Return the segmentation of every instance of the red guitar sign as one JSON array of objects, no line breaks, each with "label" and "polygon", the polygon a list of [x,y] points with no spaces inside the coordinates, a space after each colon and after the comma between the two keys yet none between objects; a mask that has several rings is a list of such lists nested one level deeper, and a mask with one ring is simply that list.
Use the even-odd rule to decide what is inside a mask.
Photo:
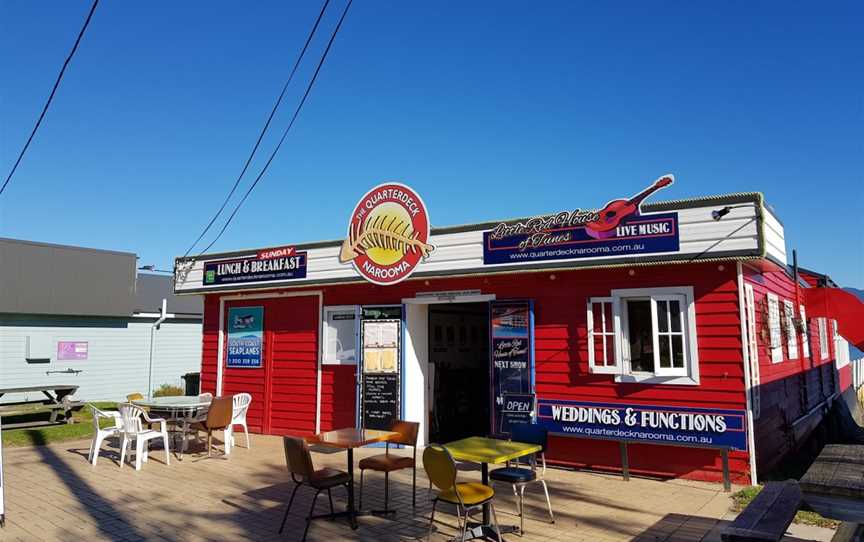
[{"label": "red guitar sign", "polygon": [[659,178],[648,188],[628,199],[619,199],[608,202],[598,214],[598,219],[584,223],[586,233],[596,238],[604,238],[626,218],[639,213],[642,201],[658,190],[670,185],[674,182],[674,175],[668,174]]}]

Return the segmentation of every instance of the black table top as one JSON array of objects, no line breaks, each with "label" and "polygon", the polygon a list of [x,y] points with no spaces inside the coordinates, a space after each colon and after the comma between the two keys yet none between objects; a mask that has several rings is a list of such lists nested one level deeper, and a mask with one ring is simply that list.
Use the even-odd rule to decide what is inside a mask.
[{"label": "black table top", "polygon": [[800,481],[800,486],[805,493],[848,498],[864,501],[864,445],[838,445],[832,444],[825,447]]}]

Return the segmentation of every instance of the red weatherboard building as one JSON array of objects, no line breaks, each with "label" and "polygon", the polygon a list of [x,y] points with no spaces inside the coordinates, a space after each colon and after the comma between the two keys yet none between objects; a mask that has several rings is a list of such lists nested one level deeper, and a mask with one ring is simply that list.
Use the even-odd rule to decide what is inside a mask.
[{"label": "red weatherboard building", "polygon": [[[419,196],[400,184],[377,187],[365,195],[376,203],[357,204],[346,240],[295,245],[274,251],[248,250],[177,260],[176,293],[205,295],[202,390],[220,394],[251,392],[250,430],[268,434],[308,434],[348,426],[386,428],[395,417],[419,421],[421,443],[444,442],[476,434],[506,434],[509,423],[541,423],[553,433],[547,458],[562,465],[621,470],[623,441],[632,472],[720,481],[726,452],[733,483],[749,483],[802,443],[818,425],[833,400],[850,387],[851,373],[844,337],[858,337],[843,318],[835,325],[831,312],[837,301],[826,276],[801,271],[797,287],[787,260],[782,226],[757,192],[639,205],[663,180],[632,199],[619,216],[577,209],[522,220],[423,230],[429,219],[416,211]],[[416,257],[412,245],[429,253],[414,266],[404,266],[400,256]],[[807,301],[814,291],[831,291],[816,309]],[[370,282],[367,273],[396,278],[385,286]],[[362,253],[365,269],[351,260]]]}]

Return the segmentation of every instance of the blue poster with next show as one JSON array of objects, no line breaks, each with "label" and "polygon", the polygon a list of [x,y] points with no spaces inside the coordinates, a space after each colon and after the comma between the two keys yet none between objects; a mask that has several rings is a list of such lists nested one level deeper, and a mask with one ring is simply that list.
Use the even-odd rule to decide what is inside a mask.
[{"label": "blue poster with next show", "polygon": [[253,307],[233,307],[228,310],[228,338],[226,367],[234,368],[262,368],[263,344],[263,307],[258,305]]}]

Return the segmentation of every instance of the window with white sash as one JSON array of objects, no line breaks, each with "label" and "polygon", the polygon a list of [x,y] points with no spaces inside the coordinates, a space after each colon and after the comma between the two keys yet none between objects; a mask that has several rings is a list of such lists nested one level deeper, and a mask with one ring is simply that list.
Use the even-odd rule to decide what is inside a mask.
[{"label": "window with white sash", "polygon": [[357,350],[356,346],[358,331],[358,316],[359,306],[325,306],[323,310],[323,353],[322,364],[336,364],[353,365],[357,363]]},{"label": "window with white sash", "polygon": [[799,308],[802,325],[801,338],[802,342],[803,358],[810,358],[809,333],[809,326],[806,318],[806,314],[804,305],[800,305]]},{"label": "window with white sash", "polygon": [[761,413],[760,367],[759,366],[759,353],[757,339],[757,331],[754,292],[753,285],[744,283],[745,303],[745,312],[747,336],[747,351],[750,370],[751,385],[750,389],[751,401],[751,407],[753,411],[753,416],[758,419]]},{"label": "window with white sash", "polygon": [[598,297],[589,299],[587,309],[587,326],[589,345],[589,364],[591,372],[601,374],[612,374],[620,372],[617,353],[617,343],[615,327],[615,311],[613,307],[614,301],[612,297]]},{"label": "window with white sash", "polygon": [[692,287],[674,287],[613,290],[611,297],[597,297],[588,299],[588,350],[590,370],[595,373],[616,374],[618,381],[681,384],[698,384],[698,356],[696,344],[695,309]]},{"label": "window with white sash", "polygon": [[768,323],[770,335],[770,342],[771,362],[776,363],[781,362],[783,358],[782,347],[782,336],[780,320],[779,300],[775,294],[767,293],[768,313]]},{"label": "window with white sash", "polygon": [[794,304],[789,300],[784,300],[785,329],[787,340],[788,359],[798,359],[798,354],[797,335],[794,323],[795,317]]},{"label": "window with white sash", "polygon": [[829,349],[827,327],[826,319],[823,316],[817,319],[819,337],[820,345],[820,359],[824,360],[829,357]]},{"label": "window with white sash", "polygon": [[838,369],[844,367],[850,363],[850,357],[849,344],[839,333],[838,324],[836,320],[832,318],[831,322],[832,326],[835,356],[836,365]]}]

